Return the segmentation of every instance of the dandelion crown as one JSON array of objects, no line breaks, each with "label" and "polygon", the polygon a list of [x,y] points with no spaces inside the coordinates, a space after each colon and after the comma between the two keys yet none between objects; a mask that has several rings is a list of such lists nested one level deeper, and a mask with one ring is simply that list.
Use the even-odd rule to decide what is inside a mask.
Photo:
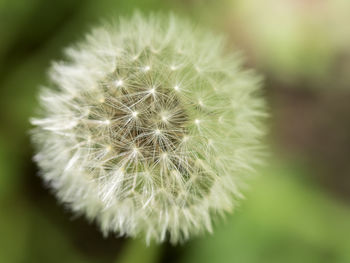
[{"label": "dandelion crown", "polygon": [[96,221],[105,234],[110,232],[130,236],[143,235],[147,241],[154,240],[158,242],[168,239],[173,243],[185,240],[191,236],[212,229],[212,217],[233,209],[235,200],[241,196],[239,191],[240,179],[258,159],[259,139],[262,134],[261,117],[265,115],[263,102],[256,93],[259,89],[259,80],[252,72],[242,71],[237,56],[224,55],[221,39],[195,28],[190,23],[173,16],[149,15],[134,14],[131,18],[121,19],[117,24],[96,28],[79,44],[66,50],[67,62],[54,63],[50,72],[51,87],[42,88],[40,93],[41,113],[30,121],[36,126],[32,131],[32,139],[37,150],[35,160],[41,169],[41,175],[55,192],[59,200],[76,212]]}]

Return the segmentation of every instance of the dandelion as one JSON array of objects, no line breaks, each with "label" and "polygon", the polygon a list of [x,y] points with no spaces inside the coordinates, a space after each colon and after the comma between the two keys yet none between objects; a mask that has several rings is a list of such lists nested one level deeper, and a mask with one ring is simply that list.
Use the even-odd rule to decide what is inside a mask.
[{"label": "dandelion", "polygon": [[41,175],[56,194],[59,200],[76,212],[97,222],[104,234],[112,232],[133,237],[141,235],[149,242],[153,240],[160,242],[168,239],[173,243],[184,241],[190,237],[212,229],[213,218],[233,210],[236,200],[240,198],[240,181],[259,159],[260,138],[263,133],[261,119],[265,114],[263,101],[259,96],[259,79],[254,73],[242,70],[238,56],[224,54],[221,40],[211,34],[195,28],[191,23],[173,16],[135,14],[130,18],[121,19],[117,24],[96,28],[79,44],[66,50],[67,61],[53,64],[50,73],[51,86],[42,88],[40,95],[41,113],[30,121],[36,126],[32,131],[32,139],[37,149],[35,160],[41,169]]}]

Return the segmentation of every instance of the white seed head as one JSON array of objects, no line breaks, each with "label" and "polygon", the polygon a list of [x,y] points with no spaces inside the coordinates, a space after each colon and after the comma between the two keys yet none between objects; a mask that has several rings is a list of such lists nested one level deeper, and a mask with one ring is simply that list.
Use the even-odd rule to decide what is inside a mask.
[{"label": "white seed head", "polygon": [[123,80],[116,80],[115,82],[115,86],[118,87],[122,86],[123,84]]},{"label": "white seed head", "polygon": [[122,235],[132,236],[143,235],[147,241],[154,240],[160,242],[168,239],[174,244],[207,230],[212,231],[212,217],[233,209],[235,202],[241,195],[239,191],[241,178],[258,159],[259,139],[263,133],[261,117],[265,115],[263,102],[257,95],[259,88],[259,80],[252,72],[242,71],[237,57],[224,54],[220,39],[195,28],[188,22],[172,16],[165,17],[158,15],[144,16],[137,13],[130,18],[121,20],[113,26],[103,26],[92,31],[83,42],[72,48],[67,49],[67,61],[54,63],[50,72],[52,87],[44,88],[40,92],[41,115],[33,120],[32,138],[37,150],[35,159],[41,170],[41,175],[55,191],[59,200],[68,205],[73,211],[84,214],[90,219],[96,221],[104,233],[115,232]]},{"label": "white seed head", "polygon": [[132,115],[135,119],[138,115],[138,112],[137,111],[133,111],[132,114]]}]

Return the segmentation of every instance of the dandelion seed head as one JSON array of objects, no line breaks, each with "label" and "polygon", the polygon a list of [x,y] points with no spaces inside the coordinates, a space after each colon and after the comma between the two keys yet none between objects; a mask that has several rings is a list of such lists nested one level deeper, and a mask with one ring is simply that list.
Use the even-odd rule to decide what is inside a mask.
[{"label": "dandelion seed head", "polygon": [[115,86],[118,87],[122,86],[124,82],[122,81],[124,80],[116,80],[115,82]]},{"label": "dandelion seed head", "polygon": [[35,159],[40,168],[42,176],[55,191],[58,198],[75,212],[85,214],[87,218],[96,221],[103,233],[113,232],[133,237],[141,235],[147,240],[181,242],[192,236],[211,230],[213,216],[234,210],[236,199],[242,196],[239,192],[241,179],[259,160],[259,139],[264,131],[261,118],[264,114],[264,102],[257,94],[260,88],[259,79],[254,73],[242,70],[235,55],[231,56],[224,53],[220,39],[195,27],[189,22],[173,16],[150,15],[146,17],[138,13],[129,18],[123,18],[112,26],[103,26],[95,29],[77,46],[67,49],[67,61],[53,64],[50,73],[52,87],[42,88],[40,99],[41,115],[33,119],[32,139],[37,151]]},{"label": "dandelion seed head", "polygon": [[153,86],[149,91],[150,94],[154,95],[156,92],[156,90]]},{"label": "dandelion seed head", "polygon": [[136,111],[134,111],[130,114],[132,114],[132,117],[136,118],[137,117],[139,113]]},{"label": "dandelion seed head", "polygon": [[152,68],[148,65],[145,66],[141,69],[145,72],[149,71],[149,70]]}]

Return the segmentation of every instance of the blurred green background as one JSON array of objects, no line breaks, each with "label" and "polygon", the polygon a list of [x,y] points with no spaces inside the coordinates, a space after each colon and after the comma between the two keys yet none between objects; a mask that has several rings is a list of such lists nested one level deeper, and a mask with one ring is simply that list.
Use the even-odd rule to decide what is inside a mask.
[{"label": "blurred green background", "polygon": [[[0,0],[0,227],[0,262],[188,262],[285,263],[294,262],[321,263],[350,263],[350,34],[350,0],[179,0],[86,0]],[[62,49],[82,38],[89,28],[103,20],[132,13],[135,8],[144,11],[170,11],[188,17],[196,23],[227,36],[229,50],[242,50],[246,58],[246,66],[255,68],[265,76],[264,90],[271,114],[269,121],[270,131],[266,139],[272,150],[266,166],[258,170],[259,175],[250,179],[245,193],[246,198],[231,216],[217,223],[213,234],[197,238],[176,247],[166,244],[147,247],[141,241],[111,236],[104,239],[94,224],[89,224],[84,218],[75,216],[56,200],[37,175],[37,168],[31,160],[33,153],[28,134],[30,128],[29,119],[37,105],[36,97],[39,86],[47,82],[46,71],[51,61],[63,58]]]}]

